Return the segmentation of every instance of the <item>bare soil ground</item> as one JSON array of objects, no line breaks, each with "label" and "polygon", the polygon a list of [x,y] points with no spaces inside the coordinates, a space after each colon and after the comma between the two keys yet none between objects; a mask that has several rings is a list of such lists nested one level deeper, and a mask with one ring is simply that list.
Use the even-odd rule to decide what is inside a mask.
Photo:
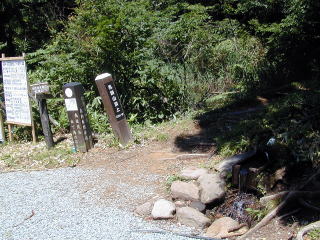
[{"label": "bare soil ground", "polygon": [[[191,141],[185,141],[183,149],[175,144],[178,139],[185,138],[185,136],[194,136],[199,135],[199,129],[196,123],[189,122],[187,127],[183,129],[178,127],[171,129],[167,132],[168,138],[164,141],[151,140],[141,145],[134,145],[126,149],[121,150],[113,148],[102,149],[98,147],[93,149],[83,157],[78,166],[89,168],[105,168],[117,172],[117,182],[124,182],[128,187],[139,186],[140,184],[153,186],[157,193],[157,196],[169,197],[166,184],[168,177],[179,174],[182,169],[191,166],[213,168],[215,164],[222,160],[222,156],[214,155],[215,147],[208,142],[206,137],[197,139],[197,142]],[[299,224],[289,224],[285,221],[276,220],[261,229],[248,239],[274,239],[281,240],[292,239],[292,237],[297,230]],[[192,153],[208,153],[212,157],[192,158],[182,160],[175,157]],[[121,195],[122,190],[116,187],[106,190],[103,200]],[[131,206],[137,206],[150,199],[141,200],[140,199],[130,199]],[[157,176],[149,181],[145,181],[142,176],[151,174]],[[128,207],[123,205],[118,207]]]}]

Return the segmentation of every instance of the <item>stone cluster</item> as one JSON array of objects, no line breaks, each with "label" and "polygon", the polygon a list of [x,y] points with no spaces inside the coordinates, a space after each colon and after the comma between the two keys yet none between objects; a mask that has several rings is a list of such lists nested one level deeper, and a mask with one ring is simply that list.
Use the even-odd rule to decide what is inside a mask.
[{"label": "stone cluster", "polygon": [[199,229],[207,229],[205,235],[208,237],[227,237],[231,236],[229,231],[236,229],[238,232],[232,234],[243,234],[247,229],[236,226],[240,226],[238,222],[228,217],[223,217],[213,222],[205,214],[208,205],[212,206],[216,203],[220,202],[225,197],[226,191],[226,184],[224,179],[217,173],[209,173],[207,169],[191,167],[181,171],[180,177],[187,181],[182,181],[178,180],[173,182],[170,189],[171,197],[169,200],[162,198],[149,201],[137,207],[135,213],[144,217],[152,217],[152,219],[169,219],[176,218],[182,224]]}]

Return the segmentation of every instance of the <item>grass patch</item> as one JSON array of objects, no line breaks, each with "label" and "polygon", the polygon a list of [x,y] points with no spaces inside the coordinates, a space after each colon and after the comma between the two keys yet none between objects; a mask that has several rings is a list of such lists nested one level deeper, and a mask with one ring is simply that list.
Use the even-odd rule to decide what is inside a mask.
[{"label": "grass patch", "polygon": [[33,170],[53,168],[61,167],[74,166],[78,163],[80,157],[76,154],[73,154],[71,148],[71,144],[65,141],[60,143],[53,148],[48,150],[44,142],[33,144],[29,142],[25,143],[11,143],[0,146],[0,167],[1,171],[22,170]]},{"label": "grass patch", "polygon": [[316,240],[320,239],[320,229],[315,229],[307,233],[307,237],[306,239],[312,240]]},{"label": "grass patch", "polygon": [[170,175],[172,176],[168,176],[166,180],[166,184],[165,182],[167,190],[169,191],[171,186],[173,182],[178,181],[187,181],[189,180],[178,175]]}]

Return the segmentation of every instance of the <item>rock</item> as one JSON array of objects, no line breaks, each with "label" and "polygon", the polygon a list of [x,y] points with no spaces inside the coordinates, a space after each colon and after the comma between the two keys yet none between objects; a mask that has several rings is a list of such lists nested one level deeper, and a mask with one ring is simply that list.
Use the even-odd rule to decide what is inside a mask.
[{"label": "rock", "polygon": [[206,205],[199,201],[194,201],[190,204],[190,208],[191,207],[201,212],[204,212],[206,208]]},{"label": "rock", "polygon": [[189,200],[194,201],[199,200],[199,188],[194,183],[190,183],[179,181],[174,181],[171,186],[171,190],[172,198],[175,199]]},{"label": "rock", "polygon": [[205,174],[201,176],[200,176],[198,180],[198,181],[200,185],[201,194],[200,199],[202,203],[207,204],[214,202],[214,201],[222,199],[225,195],[226,192],[225,187],[225,181],[217,174]]},{"label": "rock", "polygon": [[144,217],[146,217],[150,215],[154,204],[154,201],[149,201],[137,207],[134,211],[134,213]]},{"label": "rock", "polygon": [[231,230],[240,227],[239,223],[235,220],[229,217],[223,217],[214,221],[207,230],[205,235],[206,237],[217,238],[225,238],[244,234],[247,230],[245,230],[249,228],[245,227],[247,226],[239,228],[239,230],[231,232]]},{"label": "rock", "polygon": [[175,208],[176,210],[174,203],[173,203],[170,201],[163,199],[158,199],[154,204],[151,214],[154,220],[155,219],[166,219],[173,218],[174,212],[175,214]]},{"label": "rock", "polygon": [[183,207],[187,206],[187,203],[185,201],[179,200],[177,201],[174,202],[174,203],[177,208]]},{"label": "rock", "polygon": [[242,227],[238,230],[233,232],[236,233],[238,235],[242,235],[249,231],[249,230],[248,226],[244,226]]},{"label": "rock", "polygon": [[189,207],[182,207],[177,210],[177,217],[179,222],[185,225],[192,227],[200,228],[204,228],[210,224],[210,219],[208,218],[203,214],[197,210],[193,208]]},{"label": "rock", "polygon": [[184,178],[193,180],[197,180],[201,175],[209,173],[208,172],[208,170],[203,168],[190,167],[186,169],[181,170],[180,176]]}]

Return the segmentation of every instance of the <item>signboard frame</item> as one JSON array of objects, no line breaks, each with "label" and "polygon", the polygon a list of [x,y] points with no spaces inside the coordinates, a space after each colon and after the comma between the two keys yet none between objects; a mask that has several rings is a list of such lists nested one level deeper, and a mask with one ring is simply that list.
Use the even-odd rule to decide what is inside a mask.
[{"label": "signboard frame", "polygon": [[[27,75],[25,72],[26,76],[27,91],[28,97],[29,107],[31,124],[21,123],[13,121],[6,121],[7,125],[8,125],[9,137],[9,141],[13,141],[12,130],[12,125],[30,126],[32,129],[32,137],[34,144],[36,141],[36,135],[35,126],[33,118],[32,109],[29,95],[30,91],[30,87]],[[0,62],[3,61],[14,61],[21,60],[25,61],[25,54],[23,53],[24,54],[20,57],[5,57],[5,54],[1,54]]]}]

